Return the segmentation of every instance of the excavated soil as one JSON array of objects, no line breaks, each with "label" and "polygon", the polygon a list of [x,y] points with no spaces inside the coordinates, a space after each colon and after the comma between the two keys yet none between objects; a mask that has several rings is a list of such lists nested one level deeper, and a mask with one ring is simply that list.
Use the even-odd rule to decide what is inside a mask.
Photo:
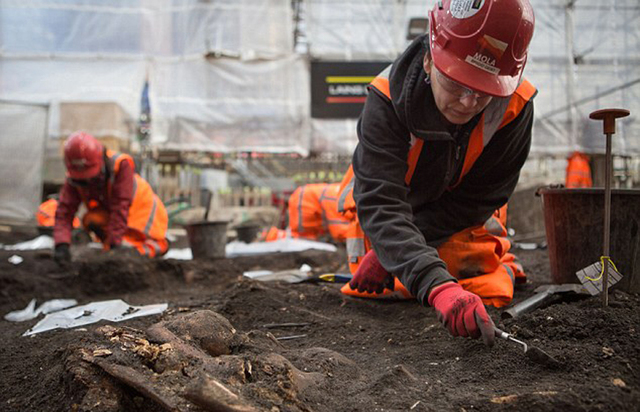
[{"label": "excavated soil", "polygon": [[[261,269],[291,269],[307,263],[318,273],[343,271],[344,252],[332,253],[314,251],[207,261],[148,260],[137,256],[104,254],[95,250],[75,249],[76,262],[64,269],[52,261],[50,252],[20,252],[25,261],[16,266],[6,261],[14,252],[0,251],[0,314],[25,307],[31,299],[73,298],[82,303],[119,298],[133,305],[168,303],[170,308],[162,314],[118,323],[103,322],[72,330],[56,330],[29,337],[20,336],[38,320],[16,323],[0,320],[0,411],[435,411],[622,411],[637,410],[640,403],[640,296],[613,292],[610,307],[601,309],[599,298],[578,299],[553,305],[516,319],[501,321],[498,309],[489,311],[497,324],[521,339],[546,351],[558,361],[558,365],[540,365],[525,357],[518,345],[501,340],[491,349],[477,341],[449,336],[430,309],[411,301],[376,301],[346,297],[339,292],[339,285],[328,283],[262,283],[242,278],[243,271]],[[531,280],[516,291],[516,301],[530,296],[536,286],[549,282],[546,250],[517,251]]]}]

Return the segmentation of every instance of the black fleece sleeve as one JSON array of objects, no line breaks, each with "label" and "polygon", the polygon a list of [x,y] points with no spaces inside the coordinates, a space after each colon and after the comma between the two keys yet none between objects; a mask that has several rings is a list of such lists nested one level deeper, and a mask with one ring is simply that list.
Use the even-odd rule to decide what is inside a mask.
[{"label": "black fleece sleeve", "polygon": [[407,200],[408,188],[404,180],[408,168],[407,157],[410,146],[410,133],[398,118],[389,100],[374,89],[371,89],[358,124],[359,143],[355,150],[352,164],[355,176],[354,194],[359,221],[365,233],[369,238],[383,267],[391,273],[399,277],[404,286],[424,305],[427,306],[427,292],[432,286],[455,279],[446,271],[444,262],[439,258],[436,249],[427,244],[423,235],[413,221],[412,209]]},{"label": "black fleece sleeve", "polygon": [[[506,203],[516,187],[521,169],[529,153],[531,142],[531,132],[533,121],[533,102],[529,101],[517,117],[501,129],[497,131],[469,172],[453,190],[445,192],[439,200],[430,204],[426,209],[420,213],[418,220],[421,226],[434,228],[443,228],[443,233],[430,233],[433,237],[438,238],[442,236],[447,237],[456,232],[472,226],[484,223],[495,211]],[[445,229],[451,230],[446,233]]]}]

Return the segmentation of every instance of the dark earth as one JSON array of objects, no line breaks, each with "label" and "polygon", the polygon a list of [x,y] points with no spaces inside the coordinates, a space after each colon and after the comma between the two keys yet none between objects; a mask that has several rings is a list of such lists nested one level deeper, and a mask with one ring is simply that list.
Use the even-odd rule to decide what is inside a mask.
[{"label": "dark earth", "polygon": [[[309,264],[317,274],[344,270],[344,250],[334,253],[316,251],[204,261],[150,260],[137,256],[111,254],[79,247],[73,250],[75,260],[69,268],[61,268],[51,260],[51,251],[19,252],[25,260],[17,266],[6,261],[14,252],[0,250],[0,314],[24,308],[31,299],[75,298],[81,303],[119,298],[134,306],[169,302],[169,309],[162,314],[117,323],[103,322],[82,328],[50,331],[30,337],[20,336],[38,320],[17,323],[1,320],[0,371],[0,411],[503,411],[640,411],[640,296],[612,291],[610,307],[603,309],[599,297],[560,302],[515,319],[501,321],[500,310],[489,310],[498,327],[552,355],[560,365],[541,365],[528,359],[519,345],[501,340],[491,349],[479,341],[449,336],[431,309],[419,306],[415,301],[376,301],[343,296],[336,283],[265,283],[242,278],[243,271],[260,269],[287,270]],[[550,281],[547,250],[516,251],[529,275],[529,282],[517,289],[515,302],[532,295],[534,288]]]}]

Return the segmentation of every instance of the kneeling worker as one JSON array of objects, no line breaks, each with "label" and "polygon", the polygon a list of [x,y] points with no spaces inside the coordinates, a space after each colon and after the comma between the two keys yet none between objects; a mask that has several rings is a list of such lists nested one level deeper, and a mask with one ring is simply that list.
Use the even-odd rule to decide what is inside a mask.
[{"label": "kneeling worker", "polygon": [[83,227],[94,233],[103,244],[106,251],[126,247],[135,249],[138,253],[151,257],[160,256],[167,252],[169,244],[166,238],[168,223],[167,211],[148,183],[136,173],[133,160],[129,155],[106,150],[103,145],[92,136],[82,132],[76,132],[69,137],[64,147],[64,159],[67,172],[67,178],[61,190],[59,202],[55,215],[54,235],[55,247],[54,259],[59,262],[68,262],[71,257],[69,248],[72,230],[72,222],[81,202],[86,206],[87,212],[82,218]]},{"label": "kneeling worker", "polygon": [[503,306],[510,303],[516,282],[525,281],[525,274],[511,253],[505,226],[506,203],[513,192],[530,149],[535,88],[522,77],[534,25],[534,15],[528,0],[443,0],[436,3],[430,15],[429,33],[417,39],[392,65],[373,80],[357,128],[359,142],[353,156],[352,167],[344,179],[338,205],[354,221],[346,243],[353,280],[343,288],[343,293],[379,297],[392,294],[416,298],[422,305],[434,307],[440,320],[453,336],[481,338],[488,346],[494,343],[494,325],[484,305]]}]

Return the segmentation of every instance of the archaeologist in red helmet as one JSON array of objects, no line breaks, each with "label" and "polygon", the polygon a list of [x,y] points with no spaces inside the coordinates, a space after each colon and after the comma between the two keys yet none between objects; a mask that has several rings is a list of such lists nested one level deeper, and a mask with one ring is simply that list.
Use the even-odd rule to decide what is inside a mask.
[{"label": "archaeologist in red helmet", "polygon": [[81,202],[86,206],[87,212],[82,218],[83,227],[94,233],[103,244],[105,250],[132,248],[142,255],[151,257],[160,256],[167,252],[169,244],[166,238],[168,223],[168,215],[162,202],[155,194],[148,183],[136,173],[133,160],[130,155],[118,153],[105,149],[103,145],[91,135],[81,132],[76,132],[69,137],[64,146],[64,159],[67,172],[67,178],[61,190],[59,201],[55,216],[54,235],[55,246],[54,259],[59,262],[67,262],[71,260],[70,249],[72,222]]},{"label": "archaeologist in red helmet", "polygon": [[368,96],[357,127],[359,142],[354,153],[351,166],[342,183],[338,207],[353,220],[347,239],[347,251],[353,280],[342,288],[343,293],[357,296],[415,298],[423,305],[434,307],[440,320],[453,336],[481,338],[488,346],[494,343],[494,325],[484,305],[503,306],[511,302],[515,283],[526,280],[522,268],[509,251],[511,244],[506,237],[506,204],[515,187],[530,148],[535,88],[522,76],[534,27],[534,14],[528,0],[438,0],[431,13],[428,34],[416,39],[393,64],[376,77],[368,87]]}]

